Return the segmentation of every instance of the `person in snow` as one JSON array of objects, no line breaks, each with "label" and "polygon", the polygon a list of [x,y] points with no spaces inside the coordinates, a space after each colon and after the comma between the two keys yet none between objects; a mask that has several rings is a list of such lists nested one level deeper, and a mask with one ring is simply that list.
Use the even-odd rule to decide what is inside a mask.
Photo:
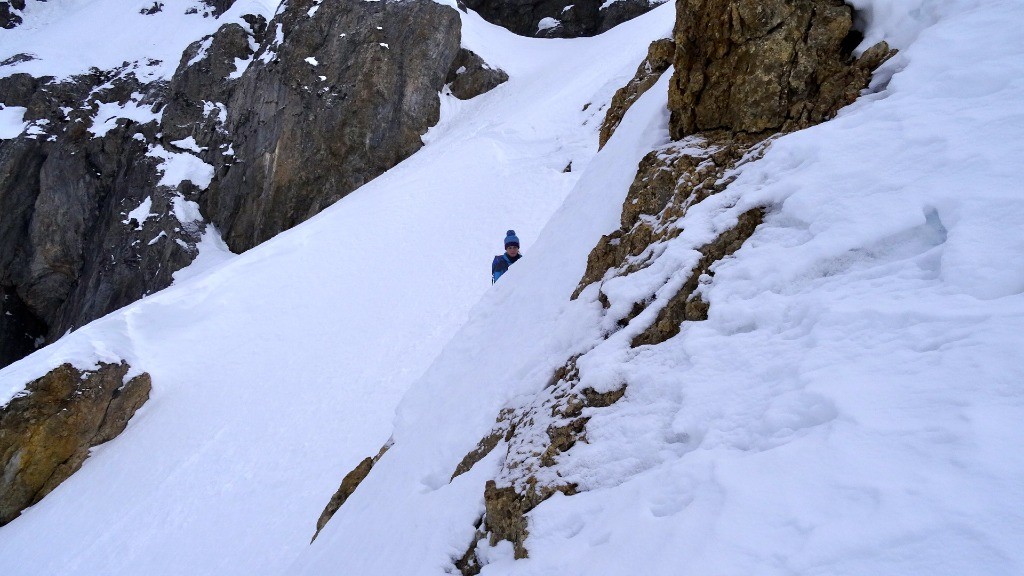
[{"label": "person in snow", "polygon": [[492,284],[498,280],[508,269],[514,263],[519,260],[522,256],[519,252],[520,244],[514,230],[508,230],[504,241],[505,253],[494,257],[492,264]]}]

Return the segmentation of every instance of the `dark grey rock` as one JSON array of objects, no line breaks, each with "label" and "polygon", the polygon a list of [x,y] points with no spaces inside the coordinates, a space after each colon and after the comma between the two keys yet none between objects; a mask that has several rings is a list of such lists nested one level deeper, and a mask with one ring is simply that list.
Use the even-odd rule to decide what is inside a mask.
[{"label": "dark grey rock", "polygon": [[467,100],[487,92],[508,80],[508,75],[502,70],[491,67],[475,53],[465,48],[461,48],[452,65],[445,80],[454,96],[460,99]]},{"label": "dark grey rock", "polygon": [[18,138],[0,141],[0,284],[7,286],[17,286],[27,267],[27,253],[30,249],[28,239],[36,199],[39,193],[39,175],[42,164],[46,158],[43,144],[37,140]]},{"label": "dark grey rock", "polygon": [[99,183],[82,154],[74,154],[70,148],[59,147],[44,160],[39,172],[39,189],[33,209],[33,217],[29,226],[29,249],[26,276],[21,279],[19,292],[39,317],[52,318],[69,294],[78,278],[83,264],[85,233],[92,217],[94,200]]},{"label": "dark grey rock", "polygon": [[[11,322],[0,325],[2,367],[35,347],[40,334],[48,344],[68,331],[171,284],[173,272],[192,262],[202,230],[199,226],[178,222],[171,207],[179,192],[158,185],[157,160],[146,155],[156,140],[157,125],[122,120],[103,137],[95,137],[87,131],[98,106],[96,102],[126,101],[132,94],[144,93],[160,99],[164,86],[142,86],[132,74],[123,71],[95,72],[60,82],[36,80],[34,93],[28,94],[34,83],[19,77],[0,84],[0,94],[27,107],[26,119],[34,122],[33,132],[0,142],[0,281],[12,313]],[[153,217],[142,223],[125,222],[125,214],[151,197]],[[32,348],[24,345],[31,333]]]},{"label": "dark grey rock", "polygon": [[258,47],[264,43],[266,36],[266,32],[268,24],[265,18],[261,15],[245,14],[241,18],[248,25],[248,32],[252,35]]},{"label": "dark grey rock", "polygon": [[292,0],[269,25],[265,40],[245,74],[238,80],[228,106],[227,126],[237,161],[218,166],[218,177],[203,196],[203,211],[216,224],[233,250],[242,251],[302,222],[412,154],[422,146],[421,135],[439,119],[439,93],[459,49],[461,28],[457,12],[429,0],[412,0],[404,2],[323,2],[312,18],[307,15],[314,2],[307,0]]},{"label": "dark grey rock", "polygon": [[163,110],[162,130],[164,145],[192,136],[199,146],[217,151],[226,140],[226,132],[221,119],[223,108],[232,95],[234,82],[229,77],[237,70],[236,62],[250,60],[254,52],[250,46],[251,34],[242,26],[233,23],[224,25],[214,34],[192,44],[185,51],[168,88],[167,104]]},{"label": "dark grey rock", "polygon": [[214,17],[218,17],[232,7],[236,0],[203,0],[203,3],[210,7],[212,10],[212,14]]},{"label": "dark grey rock", "polygon": [[664,3],[663,1],[633,0],[619,0],[601,11],[601,23],[598,29],[598,33],[604,32],[617,25],[637,17]]},{"label": "dark grey rock", "polygon": [[23,22],[21,15],[17,13],[25,8],[25,0],[10,0],[0,2],[0,28],[8,29],[12,29]]},{"label": "dark grey rock", "polygon": [[[139,125],[127,125],[114,130],[104,138],[93,140],[90,144],[101,149],[92,156],[108,160],[96,189],[89,226],[83,242],[85,255],[74,287],[57,311],[49,334],[51,340],[57,339],[67,330],[84,324],[171,284],[174,272],[190,264],[198,252],[196,246],[203,233],[203,223],[180,222],[174,213],[174,202],[184,202],[177,189],[157,186],[156,160],[145,155],[150,145],[134,137],[141,133]],[[152,201],[151,217],[142,222],[127,221],[126,214],[141,204],[147,197]]]},{"label": "dark grey rock", "polygon": [[520,35],[540,37],[570,37],[593,36],[647,12],[663,2],[646,0],[620,0],[602,9],[605,0],[463,0],[464,6],[479,13],[485,20],[504,27]]},{"label": "dark grey rock", "polygon": [[12,287],[0,285],[0,366],[6,365],[29,354],[38,348],[45,339],[46,333],[46,326],[23,302]]},{"label": "dark grey rock", "polygon": [[18,73],[4,78],[0,78],[0,101],[6,105],[11,106],[16,106],[27,107],[31,98],[36,92],[41,82],[27,73]]},{"label": "dark grey rock", "polygon": [[139,9],[139,13],[145,15],[153,15],[163,11],[164,3],[154,0],[150,6]]},{"label": "dark grey rock", "polygon": [[24,53],[19,53],[11,56],[1,61],[0,62],[0,67],[7,66],[19,63],[31,61],[36,59],[36,57],[30,54]]}]

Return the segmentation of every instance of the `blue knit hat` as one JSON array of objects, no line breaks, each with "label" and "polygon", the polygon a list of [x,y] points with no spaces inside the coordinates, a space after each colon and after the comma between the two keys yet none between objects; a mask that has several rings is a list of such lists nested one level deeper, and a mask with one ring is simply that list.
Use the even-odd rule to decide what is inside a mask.
[{"label": "blue knit hat", "polygon": [[520,245],[519,239],[516,235],[515,230],[508,230],[506,236],[504,240],[504,245],[506,248],[512,245],[516,246],[518,248]]}]

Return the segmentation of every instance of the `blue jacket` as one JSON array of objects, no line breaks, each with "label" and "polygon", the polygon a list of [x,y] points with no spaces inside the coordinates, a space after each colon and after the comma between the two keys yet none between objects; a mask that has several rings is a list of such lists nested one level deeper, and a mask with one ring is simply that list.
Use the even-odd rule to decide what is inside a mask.
[{"label": "blue jacket", "polygon": [[508,269],[510,266],[521,258],[523,254],[518,254],[513,258],[506,253],[502,254],[494,257],[492,264],[492,284],[498,280]]}]

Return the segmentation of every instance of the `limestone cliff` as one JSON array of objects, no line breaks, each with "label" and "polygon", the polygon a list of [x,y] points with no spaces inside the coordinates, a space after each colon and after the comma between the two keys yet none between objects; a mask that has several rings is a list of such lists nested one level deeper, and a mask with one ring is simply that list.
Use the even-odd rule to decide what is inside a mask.
[{"label": "limestone cliff", "polygon": [[872,46],[857,60],[852,54],[862,37],[853,26],[853,9],[839,0],[771,0],[764,2],[748,2],[733,0],[678,0],[674,35],[676,40],[675,67],[669,97],[672,136],[676,139],[702,131],[719,130],[754,133],[766,131],[795,130],[827,120],[840,108],[852,102],[867,85],[872,71],[891,54],[885,42]]}]

